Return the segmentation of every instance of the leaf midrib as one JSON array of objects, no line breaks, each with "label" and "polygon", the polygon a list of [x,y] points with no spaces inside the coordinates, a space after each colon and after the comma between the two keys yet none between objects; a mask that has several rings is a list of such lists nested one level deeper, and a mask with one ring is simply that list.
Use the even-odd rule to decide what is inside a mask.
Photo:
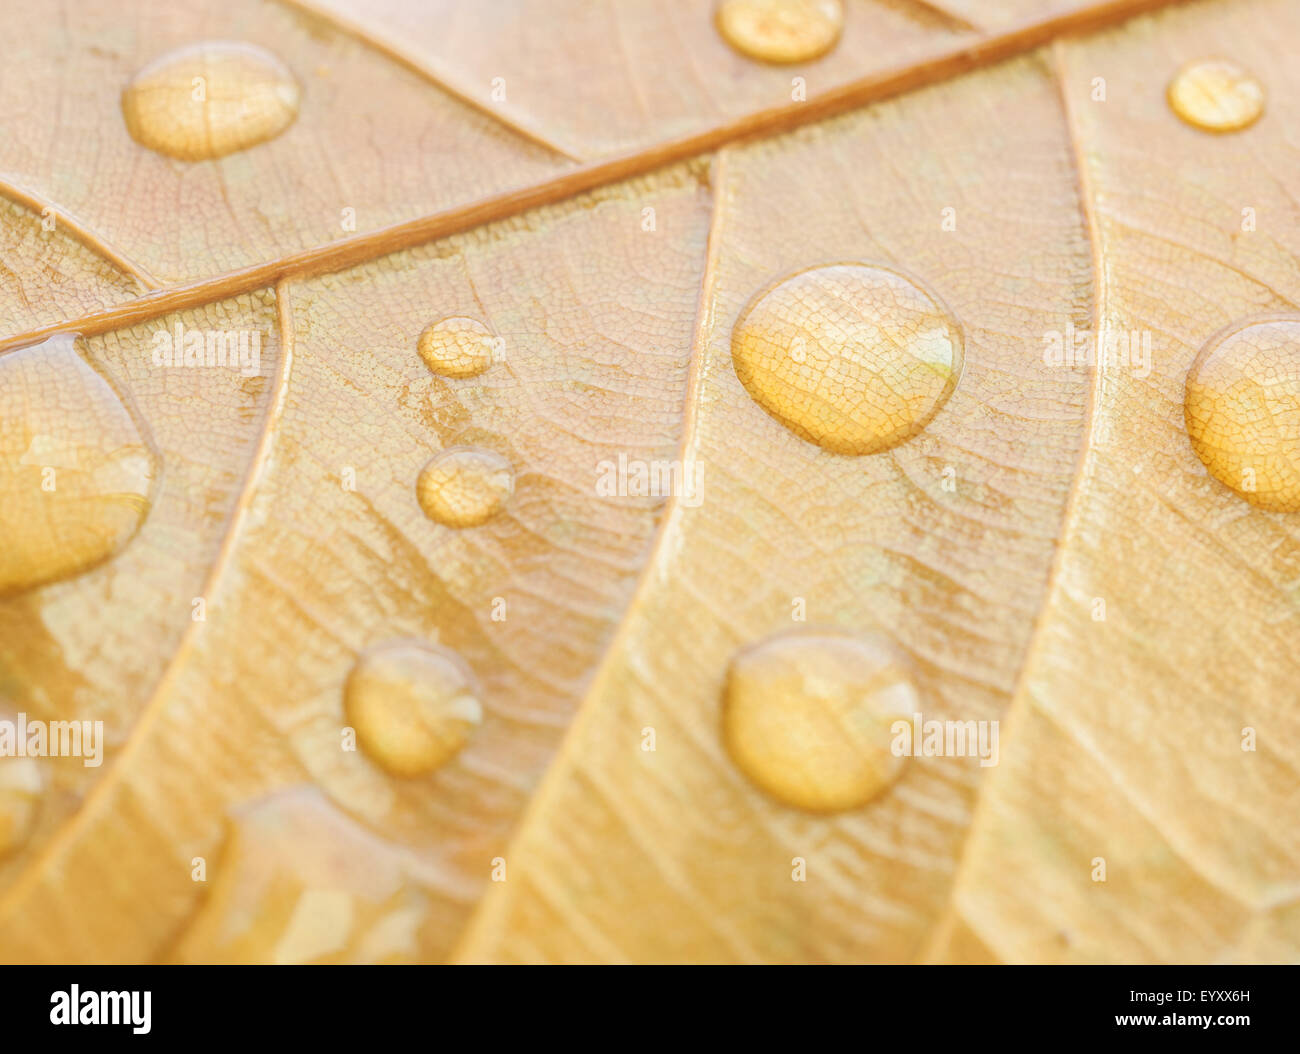
[{"label": "leaf midrib", "polygon": [[872,73],[800,102],[761,110],[700,132],[613,157],[582,164],[555,177],[504,191],[481,199],[218,275],[153,291],[141,297],[0,339],[0,353],[40,341],[62,331],[92,336],[146,322],[153,318],[299,279],[335,272],[402,250],[434,241],[712,152],[741,140],[769,137],[1006,60],[1067,35],[1095,31],[1142,14],[1191,0],[1105,0],[1025,23],[1006,31],[956,43],[919,62]]},{"label": "leaf midrib", "polygon": [[[1079,517],[1078,509],[1091,450],[1098,400],[1099,370],[1092,366],[1077,461],[1061,517],[1056,546],[1039,607],[1007,707],[1000,719],[1007,727],[1007,741],[1015,742],[1015,729],[1023,719],[1029,673],[1035,665],[1048,618]],[[1091,332],[1100,333],[1107,296],[1102,233],[1097,210],[1097,196],[1089,174],[1080,121],[1069,92],[1063,47],[1059,39],[1052,43],[1050,68],[1061,106],[1062,122],[1070,144],[1082,222],[1088,237],[1093,281]],[[988,807],[987,779],[981,786],[955,862],[955,868],[943,909],[938,913],[918,962],[935,962],[958,919],[974,931],[973,923],[961,915],[956,902],[972,847]],[[975,931],[982,943],[997,955],[998,951],[985,934]]]}]

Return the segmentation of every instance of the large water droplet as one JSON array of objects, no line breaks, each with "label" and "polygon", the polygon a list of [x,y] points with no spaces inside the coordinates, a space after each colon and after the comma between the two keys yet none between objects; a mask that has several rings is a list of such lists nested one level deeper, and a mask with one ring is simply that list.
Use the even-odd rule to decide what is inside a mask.
[{"label": "large water droplet", "polygon": [[1193,62],[1183,67],[1170,83],[1167,94],[1170,106],[1179,117],[1190,125],[1212,132],[1229,132],[1241,130],[1251,125],[1261,116],[1264,106],[1264,89],[1258,80],[1232,62],[1214,59]]},{"label": "large water droplet", "polygon": [[215,159],[276,137],[297,118],[301,91],[291,72],[272,53],[251,44],[217,41],[186,46],[161,56],[137,73],[122,93],[121,104],[127,128],[136,141],[167,156],[188,161]]},{"label": "large water droplet", "polygon": [[860,806],[882,793],[899,775],[905,760],[892,754],[891,723],[918,713],[917,694],[905,662],[885,638],[870,634],[857,635],[837,630],[785,632],[738,652],[729,665],[723,699],[723,737],[728,750],[738,766],[758,786],[785,804],[815,812],[839,811]]},{"label": "large water droplet", "polygon": [[136,533],[149,512],[158,462],[133,417],[107,382],[77,352],[73,335],[58,335],[41,344],[0,355],[0,594],[26,589],[83,571],[119,552]]},{"label": "large water droplet", "polygon": [[493,364],[497,339],[489,329],[479,321],[465,317],[449,317],[429,326],[421,334],[418,343],[419,354],[430,370],[437,374],[454,378],[467,378],[481,374]]},{"label": "large water droplet", "polygon": [[436,522],[448,527],[461,528],[481,525],[498,513],[512,495],[514,482],[513,471],[508,461],[492,451],[474,448],[451,448],[437,455],[424,467],[417,480],[417,498],[425,514]]},{"label": "large water droplet", "polygon": [[724,39],[739,52],[751,58],[772,63],[797,63],[815,59],[829,51],[837,42],[843,29],[844,13],[842,0],[722,0],[716,11],[717,26]]},{"label": "large water droplet", "polygon": [[964,360],[961,328],[936,296],[902,274],[881,267],[840,263],[798,272],[756,296],[736,324],[732,336],[733,363],[741,382],[761,406],[798,435],[836,453],[862,455],[890,449],[921,432],[955,388]]},{"label": "large water droplet", "polygon": [[1300,316],[1278,316],[1239,323],[1212,338],[1195,359],[1186,383],[1185,420],[1192,447],[1211,475],[1257,506],[1274,511],[1300,512]]},{"label": "large water droplet", "polygon": [[360,658],[347,679],[344,694],[345,714],[363,750],[387,771],[401,777],[416,777],[434,771],[461,750],[481,721],[482,712],[472,674],[456,654],[443,648],[416,642],[395,641],[370,649]]}]

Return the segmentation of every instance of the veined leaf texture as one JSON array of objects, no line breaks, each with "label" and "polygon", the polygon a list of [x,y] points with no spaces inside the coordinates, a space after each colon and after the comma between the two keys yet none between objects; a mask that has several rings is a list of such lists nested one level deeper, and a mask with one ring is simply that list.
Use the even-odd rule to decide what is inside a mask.
[{"label": "veined leaf texture", "polygon": [[0,960],[15,962],[830,962],[1149,963],[1294,961],[1300,953],[1300,266],[1300,69],[1282,42],[1300,40],[1300,8],[1288,0],[504,0],[488,5],[439,0],[101,0],[0,10],[9,51],[0,93]]}]

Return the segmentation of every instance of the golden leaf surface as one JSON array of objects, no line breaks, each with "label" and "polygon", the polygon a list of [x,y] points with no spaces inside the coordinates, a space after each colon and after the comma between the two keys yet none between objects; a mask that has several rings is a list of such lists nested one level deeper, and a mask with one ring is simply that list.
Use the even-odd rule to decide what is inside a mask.
[{"label": "golden leaf surface", "polygon": [[[0,727],[99,721],[101,757],[0,757],[0,960],[18,962],[1159,962],[1295,960],[1300,947],[1296,661],[1300,554],[1289,494],[1300,437],[1295,254],[1296,70],[1276,41],[1300,39],[1300,14],[1285,0],[755,3],[739,22],[716,18],[714,2],[423,4],[408,0],[181,3],[129,0],[49,13],[12,6],[0,18],[26,76],[0,78],[11,134],[0,153],[1,446]],[[994,736],[991,751],[888,752],[884,727],[908,712]],[[825,53],[793,64],[761,63],[721,30],[736,25]],[[826,19],[793,38],[781,7]],[[1223,65],[1167,91],[1178,72],[1207,59]]]}]

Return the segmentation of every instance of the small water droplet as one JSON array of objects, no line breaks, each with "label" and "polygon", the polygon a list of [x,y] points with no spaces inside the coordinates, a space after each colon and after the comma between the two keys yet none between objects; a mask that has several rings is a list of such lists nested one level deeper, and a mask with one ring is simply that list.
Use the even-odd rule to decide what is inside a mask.
[{"label": "small water droplet", "polygon": [[512,495],[514,482],[513,471],[508,461],[492,451],[474,448],[451,448],[435,456],[423,469],[417,481],[417,498],[425,514],[437,523],[454,528],[478,526],[486,522],[499,512]]},{"label": "small water droplet", "polygon": [[1169,84],[1167,95],[1170,106],[1179,117],[1190,125],[1212,132],[1233,132],[1249,127],[1261,116],[1264,108],[1264,89],[1257,79],[1229,60],[1212,59],[1192,62],[1183,67]]},{"label": "small water droplet", "polygon": [[244,43],[217,41],[186,46],[165,54],[141,69],[122,92],[121,104],[128,131],[137,142],[170,157],[190,161],[219,158],[273,138],[285,130],[297,118],[301,91],[292,74],[277,57],[260,47]]},{"label": "small water droplet", "polygon": [[140,528],[151,507],[152,485],[158,473],[157,460],[132,415],[110,386],[76,350],[76,338],[62,333],[42,343],[0,355],[0,595],[54,581],[88,569],[120,551]]},{"label": "small water droplet", "polygon": [[[0,858],[20,848],[30,835],[42,796],[42,780],[37,761],[33,758],[5,756],[0,762]],[[2,715],[6,721],[12,721],[12,715]]]},{"label": "small water droplet", "polygon": [[389,772],[402,778],[426,775],[441,766],[463,748],[483,717],[472,674],[457,655],[447,649],[417,642],[394,641],[370,649],[358,661],[347,678],[344,693],[345,714],[364,752]]},{"label": "small water droplet", "polygon": [[854,809],[876,797],[898,778],[905,760],[892,754],[891,724],[919,712],[917,694],[905,662],[885,637],[831,629],[780,633],[738,652],[729,665],[723,697],[723,738],[735,763],[757,786],[785,804],[817,813]]},{"label": "small water droplet", "polygon": [[1185,401],[1185,421],[1192,447],[1211,475],[1253,504],[1272,511],[1300,512],[1300,316],[1277,316],[1238,323],[1212,338],[1197,356],[1187,378]]},{"label": "small water droplet", "polygon": [[960,327],[940,300],[909,277],[881,267],[839,263],[798,272],[757,295],[732,330],[732,356],[737,375],[756,402],[799,436],[838,454],[865,455],[889,449],[920,433],[955,389],[963,364],[963,342]]},{"label": "small water droplet", "polygon": [[474,319],[465,317],[449,317],[429,326],[420,335],[418,343],[419,354],[430,370],[437,374],[454,378],[469,378],[481,374],[492,365],[496,338],[484,324]]},{"label": "small water droplet", "polygon": [[843,28],[844,12],[842,0],[722,0],[716,11],[716,23],[723,38],[735,49],[748,57],[771,63],[795,63],[813,60],[828,52],[839,40]]}]

